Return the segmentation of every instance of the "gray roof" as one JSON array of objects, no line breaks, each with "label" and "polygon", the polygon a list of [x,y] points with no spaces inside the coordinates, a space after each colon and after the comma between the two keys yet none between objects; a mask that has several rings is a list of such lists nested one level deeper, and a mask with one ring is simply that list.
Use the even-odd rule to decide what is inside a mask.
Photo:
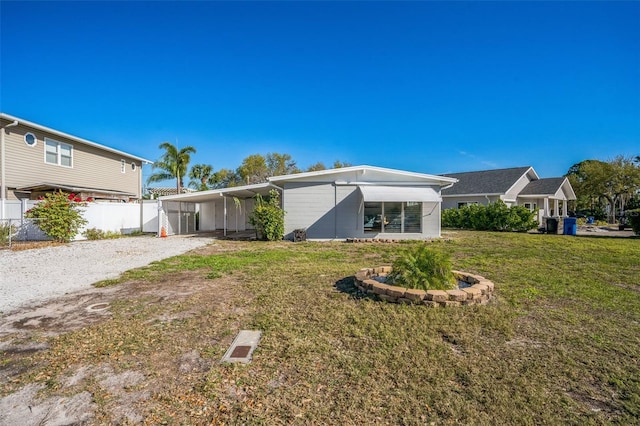
[{"label": "gray roof", "polygon": [[442,189],[442,196],[478,194],[505,194],[531,167],[529,166],[522,167],[459,173],[445,174],[442,176],[457,178],[459,181],[450,188]]},{"label": "gray roof", "polygon": [[555,177],[553,178],[548,178],[540,179],[532,181],[521,191],[519,195],[552,195],[556,193],[561,187],[566,177]]}]

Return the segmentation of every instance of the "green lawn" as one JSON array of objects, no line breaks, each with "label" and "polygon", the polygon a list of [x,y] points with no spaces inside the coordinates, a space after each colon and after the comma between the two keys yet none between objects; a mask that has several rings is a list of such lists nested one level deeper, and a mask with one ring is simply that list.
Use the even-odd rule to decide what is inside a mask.
[{"label": "green lawn", "polygon": [[[144,297],[114,303],[112,320],[49,340],[52,349],[31,358],[32,368],[18,379],[18,383],[50,380],[68,369],[71,357],[76,365],[110,364],[118,371],[134,368],[145,373],[154,391],[141,407],[147,423],[190,424],[532,424],[640,424],[640,239],[598,238],[483,232],[454,232],[430,246],[450,254],[455,268],[482,275],[496,283],[496,298],[488,305],[445,309],[389,304],[360,296],[353,288],[352,275],[360,268],[389,264],[397,254],[415,243],[386,244],[222,242],[210,254],[178,256],[129,273],[111,285],[135,280],[166,285],[186,277],[210,283],[211,288],[185,300],[144,303]],[[263,337],[250,365],[223,365],[218,362],[239,329],[262,329]],[[185,376],[176,373],[175,358],[196,349],[211,367]],[[90,381],[83,389],[91,392],[99,406],[108,398]],[[161,313],[179,318],[168,322],[153,320]],[[98,413],[98,422],[112,421],[106,411]],[[61,389],[53,380],[51,392]]]}]

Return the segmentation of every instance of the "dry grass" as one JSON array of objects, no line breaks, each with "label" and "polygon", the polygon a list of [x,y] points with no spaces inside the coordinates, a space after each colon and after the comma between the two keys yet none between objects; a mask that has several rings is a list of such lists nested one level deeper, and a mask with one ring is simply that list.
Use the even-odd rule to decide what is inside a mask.
[{"label": "dry grass", "polygon": [[[408,244],[385,244],[221,242],[217,248],[166,260],[128,274],[119,284],[132,280],[148,281],[161,288],[183,278],[197,281],[202,289],[182,300],[158,299],[149,294],[121,301],[112,307],[113,317],[108,321],[53,338],[33,337],[49,343],[51,349],[26,356],[21,361],[30,366],[1,388],[4,395],[29,382],[47,383],[50,394],[89,391],[98,405],[95,423],[114,423],[113,396],[89,379],[70,389],[62,383],[79,366],[109,365],[115,372],[142,371],[145,381],[132,387],[129,392],[147,391],[149,395],[133,405],[147,424],[501,424],[633,424],[640,418],[640,247],[637,240],[494,233],[458,232],[447,242],[432,243],[434,248],[451,254],[455,267],[483,275],[495,282],[498,298],[492,305],[447,309],[387,304],[359,295],[353,287],[351,277],[357,269],[390,262]],[[250,365],[223,365],[218,362],[239,329],[262,329],[263,338]]]},{"label": "dry grass", "polygon": [[12,243],[10,249],[13,251],[18,251],[34,249],[38,249],[57,246],[66,245],[67,243],[58,242],[54,241],[16,241]]}]

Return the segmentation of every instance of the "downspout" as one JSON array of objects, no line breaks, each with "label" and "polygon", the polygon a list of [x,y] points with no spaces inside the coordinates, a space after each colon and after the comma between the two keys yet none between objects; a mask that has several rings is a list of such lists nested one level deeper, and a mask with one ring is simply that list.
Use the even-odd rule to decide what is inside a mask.
[{"label": "downspout", "polygon": [[0,181],[0,202],[1,206],[0,213],[0,219],[5,219],[5,213],[6,191],[6,176],[5,171],[6,167],[5,154],[5,129],[11,127],[16,126],[20,123],[15,119],[13,122],[4,126],[0,130],[0,166],[1,172]]},{"label": "downspout", "polygon": [[223,234],[226,238],[227,234],[227,207],[226,198],[223,194],[223,204],[224,208],[223,217]]},{"label": "downspout", "polygon": [[138,197],[140,205],[140,232],[143,232],[144,222],[143,197],[142,190],[142,168],[143,164],[141,161],[140,165],[139,170],[139,175],[138,182],[139,180],[138,190],[139,192]]},{"label": "downspout", "polygon": [[339,238],[337,236],[337,187],[338,186],[334,185],[334,239],[335,239]]}]

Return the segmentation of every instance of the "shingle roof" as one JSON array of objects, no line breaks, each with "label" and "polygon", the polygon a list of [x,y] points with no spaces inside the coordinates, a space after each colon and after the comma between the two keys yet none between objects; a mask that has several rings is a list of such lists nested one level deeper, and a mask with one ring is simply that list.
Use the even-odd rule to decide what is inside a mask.
[{"label": "shingle roof", "polygon": [[549,178],[539,179],[531,182],[521,191],[519,195],[552,195],[556,193],[560,188],[565,179],[564,177],[555,177],[553,178]]},{"label": "shingle roof", "polygon": [[442,196],[476,194],[503,194],[513,186],[515,182],[527,172],[531,166],[522,167],[481,171],[447,174],[442,176],[457,178],[459,182],[454,184],[451,188],[443,189]]}]

